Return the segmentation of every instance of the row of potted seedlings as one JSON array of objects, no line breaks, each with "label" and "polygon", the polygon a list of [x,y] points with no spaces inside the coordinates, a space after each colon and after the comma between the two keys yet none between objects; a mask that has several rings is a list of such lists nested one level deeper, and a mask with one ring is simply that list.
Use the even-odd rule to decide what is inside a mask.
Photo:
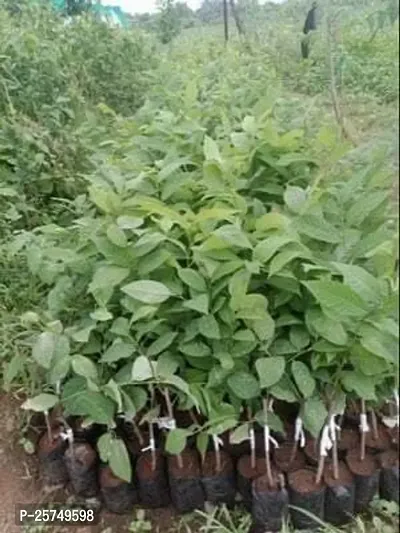
[{"label": "row of potted seedlings", "polygon": [[[142,425],[119,418],[111,434],[98,424],[83,428],[79,418],[58,418],[59,424],[48,418],[48,428],[37,443],[43,479],[49,485],[69,483],[76,495],[86,498],[100,495],[106,508],[114,513],[128,513],[136,503],[152,509],[172,505],[181,513],[203,508],[205,501],[234,507],[238,495],[253,517],[253,532],[279,531],[289,512],[295,528],[306,529],[317,525],[311,515],[335,525],[345,524],[357,513],[365,511],[376,493],[384,499],[398,501],[399,485],[398,434],[398,415],[377,417],[374,410],[365,411],[365,402],[361,401],[358,416],[329,416],[316,440],[306,431],[299,416],[293,417],[293,410],[278,401],[275,410],[286,417],[285,433],[272,431],[267,423],[263,426],[246,413],[247,422],[235,430],[211,436],[204,448],[199,439],[208,423],[192,411],[169,410],[167,401],[165,406],[169,416],[154,418],[144,417]],[[102,441],[114,438],[114,442],[126,443],[116,452],[123,455],[128,450],[130,468],[119,477],[108,462]],[[178,454],[168,453],[168,432],[180,425],[188,437]],[[268,415],[275,416],[273,402],[263,401],[264,421],[268,422]]]},{"label": "row of potted seedlings", "polygon": [[[389,225],[389,188],[375,170],[325,181],[315,174],[315,165],[304,155],[300,132],[280,132],[268,114],[245,118],[241,127],[219,143],[201,133],[193,144],[178,144],[162,114],[154,126],[118,121],[125,150],[115,150],[115,143],[104,143],[91,178],[83,214],[67,227],[49,225],[24,236],[29,268],[48,288],[48,310],[29,317],[33,348],[31,360],[46,392],[27,401],[24,408],[47,412],[59,405],[66,419],[76,416],[105,427],[86,457],[101,461],[101,475],[91,479],[100,479],[104,500],[120,483],[111,476],[124,480],[131,499],[143,497],[143,481],[168,475],[160,484],[160,499],[169,496],[180,512],[203,506],[204,498],[217,502],[238,489],[247,507],[253,509],[255,523],[275,529],[291,503],[336,520],[330,501],[336,502],[343,484],[355,485],[354,503],[349,490],[348,511],[361,510],[377,486],[378,470],[369,454],[371,434],[381,427],[372,413],[398,389],[398,284],[394,278],[395,233]],[[62,449],[64,469],[78,468],[78,436],[63,422]],[[343,456],[349,420],[363,431]],[[115,422],[119,412],[132,425],[130,440]],[[398,423],[398,401],[387,403],[389,424]],[[286,423],[289,439],[295,434],[295,445],[277,441]],[[305,515],[292,511],[293,521],[300,526],[306,522]],[[52,429],[49,421],[48,441],[53,448]],[[132,455],[137,482],[132,485]],[[185,411],[185,424],[175,413]],[[301,468],[305,453],[308,469]],[[133,453],[129,442],[138,442]],[[280,406],[291,405],[289,414]],[[308,433],[303,451],[303,432]],[[384,456],[385,466],[393,462]]]}]

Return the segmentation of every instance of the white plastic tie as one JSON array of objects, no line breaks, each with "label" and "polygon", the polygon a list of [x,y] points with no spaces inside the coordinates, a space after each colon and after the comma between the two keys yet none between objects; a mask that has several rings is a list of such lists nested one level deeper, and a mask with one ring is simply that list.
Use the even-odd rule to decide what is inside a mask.
[{"label": "white plastic tie", "polygon": [[329,424],[324,426],[322,433],[320,444],[320,456],[325,457],[329,456],[328,455],[329,450],[331,449],[333,445],[332,441],[330,437],[330,428]]},{"label": "white plastic tie", "polygon": [[265,450],[266,454],[269,454],[270,448],[270,442],[275,448],[279,448],[279,445],[277,441],[270,434],[270,429],[268,425],[264,425],[264,438]]},{"label": "white plastic tie", "polygon": [[368,423],[367,414],[365,413],[360,413],[360,423],[359,428],[362,434],[363,433],[368,433],[370,430],[369,424]]},{"label": "white plastic tie", "polygon": [[254,429],[252,428],[249,429],[249,433],[250,447],[252,451],[254,451],[256,447],[255,434]]},{"label": "white plastic tie", "polygon": [[336,442],[337,438],[337,436],[336,432],[338,432],[341,430],[340,426],[336,424],[335,419],[335,417],[338,415],[332,414],[329,420],[329,435],[332,442]]},{"label": "white plastic tie", "polygon": [[154,438],[150,438],[149,441],[149,445],[141,450],[143,452],[151,451],[155,451],[156,447],[155,444],[155,440]]},{"label": "white plastic tie", "polygon": [[212,436],[212,437],[214,445],[215,450],[218,451],[219,451],[220,447],[224,446],[223,445],[223,440],[219,437],[215,435]]},{"label": "white plastic tie", "polygon": [[399,393],[397,389],[395,389],[393,394],[394,394],[395,403],[397,411],[399,411],[400,409],[399,402],[400,404],[399,397]]},{"label": "white plastic tie", "polygon": [[159,428],[159,429],[163,429],[172,430],[176,429],[176,421],[174,418],[166,417],[161,417],[157,419],[156,418],[156,422]]},{"label": "white plastic tie", "polygon": [[74,438],[73,434],[73,430],[71,428],[67,428],[65,431],[60,433],[60,437],[64,440],[66,440],[71,446],[73,443]]},{"label": "white plastic tie", "polygon": [[306,444],[306,440],[305,433],[303,427],[303,422],[301,418],[302,417],[297,417],[295,423],[295,433],[294,438],[295,442],[299,442],[300,448],[304,448]]}]

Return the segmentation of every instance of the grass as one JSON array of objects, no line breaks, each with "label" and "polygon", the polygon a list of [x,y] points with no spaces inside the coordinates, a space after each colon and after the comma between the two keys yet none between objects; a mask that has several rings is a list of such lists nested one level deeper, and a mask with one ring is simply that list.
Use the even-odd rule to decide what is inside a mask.
[{"label": "grass", "polygon": [[[174,528],[170,530],[170,533],[250,533],[251,523],[251,516],[239,508],[230,511],[223,507],[214,509],[209,513],[198,511],[192,515],[182,518]],[[355,517],[349,525],[339,528],[326,524],[314,517],[319,524],[318,531],[321,533],[397,533],[399,530],[399,519],[398,515],[399,507],[395,502],[388,502],[377,499],[372,502],[370,510],[365,516],[361,516]],[[295,533],[295,531],[288,522],[282,528],[281,533]]]}]

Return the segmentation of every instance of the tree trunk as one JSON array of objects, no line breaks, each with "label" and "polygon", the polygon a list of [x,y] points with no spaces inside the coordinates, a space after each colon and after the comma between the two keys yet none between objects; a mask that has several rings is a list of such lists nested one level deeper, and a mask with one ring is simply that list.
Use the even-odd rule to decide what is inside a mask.
[{"label": "tree trunk", "polygon": [[234,18],[235,22],[239,35],[244,35],[244,29],[237,11],[236,8],[234,1],[235,0],[229,0],[231,10],[233,18]]}]

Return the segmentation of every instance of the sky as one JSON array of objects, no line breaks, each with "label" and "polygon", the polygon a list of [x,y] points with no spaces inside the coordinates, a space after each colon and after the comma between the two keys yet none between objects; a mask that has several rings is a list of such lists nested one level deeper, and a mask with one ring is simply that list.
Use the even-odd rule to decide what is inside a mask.
[{"label": "sky", "polygon": [[[156,10],[156,0],[104,0],[101,2],[105,5],[116,5],[121,7],[125,11],[132,14],[136,13],[140,13],[153,12]],[[196,9],[200,7],[202,0],[186,0],[186,2],[192,9]],[[283,0],[275,0],[275,2],[279,3]]]}]

